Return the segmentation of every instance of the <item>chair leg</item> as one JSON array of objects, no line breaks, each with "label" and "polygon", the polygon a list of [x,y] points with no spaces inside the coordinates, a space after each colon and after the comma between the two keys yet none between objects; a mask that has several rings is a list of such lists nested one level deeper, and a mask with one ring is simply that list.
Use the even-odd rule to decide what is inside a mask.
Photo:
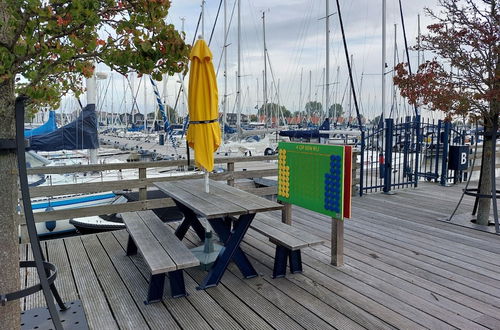
[{"label": "chair leg", "polygon": [[127,246],[126,255],[129,256],[137,254],[137,247],[132,238],[130,234],[129,234]]},{"label": "chair leg", "polygon": [[301,253],[300,248],[299,250],[291,251],[289,255],[290,268],[290,272],[293,274],[298,273],[302,273],[302,268]]},{"label": "chair leg", "polygon": [[173,298],[177,298],[187,296],[187,294],[185,290],[185,285],[184,281],[183,272],[182,270],[175,270],[177,271],[168,272],[169,276],[171,295]]},{"label": "chair leg", "polygon": [[279,245],[277,245],[276,248],[274,265],[273,272],[273,278],[279,278],[284,277],[286,276],[287,260],[289,253],[290,255],[290,251],[289,249]]},{"label": "chair leg", "polygon": [[165,273],[160,274],[152,275],[151,276],[148,292],[147,299],[144,304],[150,304],[152,303],[161,301],[163,296],[165,277]]}]

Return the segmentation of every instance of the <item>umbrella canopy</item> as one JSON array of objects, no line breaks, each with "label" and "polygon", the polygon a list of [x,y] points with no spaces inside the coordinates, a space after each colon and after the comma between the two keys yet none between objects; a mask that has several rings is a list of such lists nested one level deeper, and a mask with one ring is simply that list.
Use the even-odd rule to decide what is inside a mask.
[{"label": "umbrella canopy", "polygon": [[214,166],[214,158],[213,154],[219,146],[221,141],[221,132],[218,120],[218,91],[215,73],[212,60],[212,54],[204,40],[200,39],[195,44],[190,54],[191,65],[189,79],[188,104],[190,121],[187,133],[187,140],[190,147],[194,149],[195,153],[195,163],[207,171],[212,171]]}]

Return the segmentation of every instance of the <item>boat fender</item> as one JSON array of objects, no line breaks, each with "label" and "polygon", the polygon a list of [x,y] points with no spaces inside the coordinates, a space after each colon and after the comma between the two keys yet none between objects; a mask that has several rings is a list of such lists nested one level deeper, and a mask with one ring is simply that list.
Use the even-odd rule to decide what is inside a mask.
[{"label": "boat fender", "polygon": [[275,153],[275,151],[271,148],[269,147],[265,149],[264,154],[264,155],[269,156],[274,155]]}]

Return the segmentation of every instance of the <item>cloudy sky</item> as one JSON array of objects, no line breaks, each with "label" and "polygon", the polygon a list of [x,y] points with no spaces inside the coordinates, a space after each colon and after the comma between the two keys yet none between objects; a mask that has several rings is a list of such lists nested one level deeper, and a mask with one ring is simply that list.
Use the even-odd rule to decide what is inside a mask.
[{"label": "cloudy sky", "polygon": [[[325,29],[326,0],[241,0],[241,63],[242,113],[252,113],[263,103],[262,88],[264,63],[263,59],[262,12],[266,14],[266,40],[272,72],[268,69],[269,101],[280,101],[288,110],[295,111],[303,108],[308,99],[324,103]],[[382,0],[340,0],[349,53],[352,55],[356,88],[360,94],[358,98],[364,117],[372,118],[381,112],[381,98]],[[330,102],[342,103],[347,113],[349,108],[348,75],[345,58],[335,0],[330,0],[330,63]],[[228,61],[228,108],[230,112],[235,111],[235,101],[237,58],[237,8],[232,15],[236,0],[227,0],[228,21],[232,19],[227,41]],[[185,17],[186,41],[192,42],[201,8],[201,0],[172,0],[172,6],[167,20],[180,30]],[[393,68],[394,48],[394,25],[398,26],[396,39],[399,61],[403,60],[404,45],[399,13],[398,0],[387,0],[387,59],[388,71]],[[417,37],[417,15],[420,13],[422,32],[430,22],[424,13],[424,7],[436,8],[437,0],[422,0],[416,1],[402,0],[409,45],[414,45]],[[110,111],[130,111],[131,103],[130,91],[123,93],[123,79],[114,74],[112,87],[105,93],[108,81],[101,81],[102,109]],[[210,46],[214,56],[214,61],[218,75],[219,94],[221,100],[224,93],[223,64],[221,57],[224,46],[223,13],[222,8]],[[209,40],[220,0],[206,0],[205,40]],[[142,113],[145,106],[150,112],[155,105],[151,87],[148,83],[145,98],[142,84],[138,94],[137,104]],[[172,105],[175,101],[176,90],[180,86],[178,77],[169,77],[167,81],[167,102]],[[387,76],[387,114],[393,102],[390,72]],[[399,97],[396,101],[400,116],[410,110]],[[414,67],[417,62],[417,52],[410,54]],[[71,107],[72,101],[66,101],[62,107]],[[162,93],[164,89],[161,83],[159,87]],[[302,94],[300,88],[302,71]],[[431,54],[423,54],[427,59]],[[309,84],[312,92],[309,97]],[[137,89],[138,81],[133,85]],[[279,94],[275,91],[279,85]],[[107,71],[100,66],[99,70]]]}]

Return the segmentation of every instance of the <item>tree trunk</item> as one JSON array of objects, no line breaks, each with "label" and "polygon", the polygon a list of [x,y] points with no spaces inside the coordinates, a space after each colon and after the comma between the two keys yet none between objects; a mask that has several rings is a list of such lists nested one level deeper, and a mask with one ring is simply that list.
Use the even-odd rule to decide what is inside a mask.
[{"label": "tree trunk", "polygon": [[[495,140],[492,138],[494,133],[492,127],[488,125],[489,126],[485,126],[485,135],[483,145],[483,154],[481,168],[481,184],[479,188],[479,193],[483,195],[491,195],[491,189],[492,185],[491,178],[491,157],[496,157],[492,152],[492,144]],[[480,198],[478,204],[477,220],[477,224],[482,225],[488,225],[490,216],[491,198]]]},{"label": "tree trunk", "polygon": [[[0,150],[0,240],[1,244],[0,253],[0,267],[1,271],[0,282],[0,293],[3,294],[19,290],[20,283],[19,276],[19,258],[18,225],[16,210],[18,195],[18,173],[16,163],[16,156],[14,152],[5,150]],[[0,139],[11,139],[15,138],[15,121],[14,104],[15,100],[14,87],[14,80],[10,79],[0,84]],[[20,305],[19,301],[12,301],[3,306],[0,305],[0,328],[5,329],[18,329],[20,326]]]}]

